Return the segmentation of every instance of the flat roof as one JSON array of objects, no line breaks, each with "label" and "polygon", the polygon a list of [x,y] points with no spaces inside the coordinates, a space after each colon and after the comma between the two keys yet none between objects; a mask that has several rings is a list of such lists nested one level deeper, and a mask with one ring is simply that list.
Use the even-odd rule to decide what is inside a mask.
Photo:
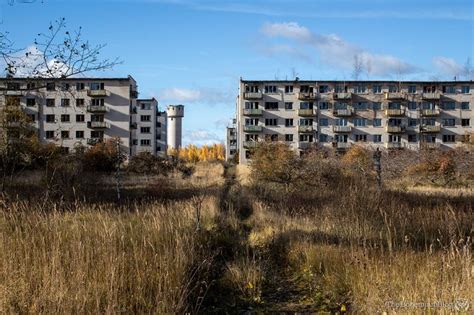
[{"label": "flat roof", "polygon": [[444,81],[420,81],[406,80],[408,81],[402,80],[245,80],[241,78],[240,81],[243,83],[257,84],[258,83],[298,83],[302,84],[323,83],[348,83],[352,84],[357,83],[391,83],[395,84],[402,83],[425,84],[472,84],[474,80]]},{"label": "flat roof", "polygon": [[38,80],[45,81],[89,81],[93,80],[100,81],[118,81],[118,80],[122,81],[126,80],[127,81],[131,80],[135,81],[132,76],[127,76],[129,77],[114,77],[116,78],[110,77],[78,77],[56,78],[44,78],[22,77],[14,77],[10,78],[4,77],[0,78],[0,81],[40,81]]}]

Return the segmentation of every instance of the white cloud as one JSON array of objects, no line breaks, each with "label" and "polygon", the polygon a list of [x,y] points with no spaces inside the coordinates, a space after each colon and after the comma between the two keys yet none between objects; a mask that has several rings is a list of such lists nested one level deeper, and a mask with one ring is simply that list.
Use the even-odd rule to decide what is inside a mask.
[{"label": "white cloud", "polygon": [[193,144],[199,146],[206,145],[210,145],[225,142],[223,141],[225,140],[215,133],[211,131],[202,129],[197,129],[199,130],[193,130],[185,132],[183,139],[183,143],[184,145]]},{"label": "white cloud", "polygon": [[456,76],[460,75],[463,71],[463,66],[457,63],[454,59],[440,56],[437,56],[433,58],[433,63],[436,68],[443,74],[447,75]]},{"label": "white cloud", "polygon": [[228,90],[223,89],[211,88],[203,88],[193,89],[173,87],[174,88],[166,88],[161,90],[159,94],[159,99],[164,101],[171,102],[194,103],[207,103],[212,104],[233,103],[235,100],[232,92]]},{"label": "white cloud", "polygon": [[[316,50],[319,54],[322,63],[345,69],[351,69],[353,65],[355,55],[359,55],[366,69],[370,64],[370,75],[384,76],[410,74],[420,70],[416,67],[392,55],[380,54],[375,54],[353,44],[347,42],[335,34],[319,34],[311,31],[307,28],[295,22],[287,22],[283,23],[265,23],[259,31],[269,38],[273,38],[278,37],[292,41],[293,46],[282,46],[282,44],[268,44],[268,50],[274,53],[283,53],[297,55],[293,52],[300,52],[308,50],[310,47]],[[300,55],[300,59],[305,59],[305,55]]]}]

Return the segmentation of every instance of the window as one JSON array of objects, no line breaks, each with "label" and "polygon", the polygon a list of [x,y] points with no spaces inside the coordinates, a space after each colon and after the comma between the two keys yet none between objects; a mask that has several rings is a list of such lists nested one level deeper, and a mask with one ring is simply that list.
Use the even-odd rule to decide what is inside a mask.
[{"label": "window", "polygon": [[69,139],[69,131],[61,131],[61,138],[64,139]]},{"label": "window", "polygon": [[358,142],[367,142],[367,135],[363,134],[356,134],[355,137],[355,141]]},{"label": "window", "polygon": [[381,110],[381,102],[373,102],[372,105],[372,107],[374,111],[379,110]]},{"label": "window", "polygon": [[328,135],[326,134],[319,134],[319,141],[323,143],[328,142]]},{"label": "window", "polygon": [[85,115],[81,114],[77,114],[76,117],[76,122],[84,122],[85,120]]},{"label": "window", "polygon": [[306,85],[302,85],[300,88],[300,92],[303,93],[312,93],[314,92],[314,88],[312,86]]},{"label": "window", "polygon": [[27,90],[32,90],[36,88],[36,83],[27,83]]},{"label": "window", "polygon": [[415,102],[408,102],[408,110],[416,110],[417,108],[417,103]]},{"label": "window", "polygon": [[450,127],[454,127],[455,125],[455,119],[443,119],[442,122],[443,122],[443,126]]},{"label": "window", "polygon": [[319,121],[319,125],[322,127],[327,127],[329,124],[329,120],[326,118],[320,118]]},{"label": "window", "polygon": [[293,93],[293,86],[289,85],[285,86],[285,93]]},{"label": "window", "polygon": [[302,142],[313,142],[313,135],[307,134],[301,134],[299,137],[299,141]]},{"label": "window", "polygon": [[85,84],[83,83],[76,83],[76,89],[77,91],[81,91],[85,89]]},{"label": "window", "polygon": [[55,115],[51,114],[47,114],[46,117],[46,122],[49,123],[54,123],[55,121]]},{"label": "window", "polygon": [[46,86],[46,90],[49,91],[55,91],[55,83],[47,83]]},{"label": "window", "polygon": [[91,115],[91,121],[96,122],[103,122],[104,120],[104,115]]},{"label": "window", "polygon": [[454,94],[456,93],[456,89],[455,86],[443,86],[442,91],[444,92],[442,93],[450,94]]},{"label": "window", "polygon": [[104,131],[91,131],[91,138],[97,138],[102,139],[104,136]]},{"label": "window", "polygon": [[443,102],[442,105],[442,109],[445,110],[455,110],[455,102],[449,101],[451,102]]},{"label": "window", "polygon": [[376,135],[373,135],[373,141],[374,143],[378,143],[382,142],[382,135],[378,134],[374,134]]},{"label": "window", "polygon": [[104,106],[105,102],[105,100],[104,99],[100,99],[94,98],[92,99],[91,100],[91,105],[94,106]]},{"label": "window", "polygon": [[278,102],[265,102],[265,109],[270,110],[277,110],[278,108]]},{"label": "window", "polygon": [[49,131],[46,131],[45,134],[46,139],[53,139],[55,136],[55,131],[51,131],[53,130]]},{"label": "window", "polygon": [[367,119],[363,118],[354,118],[353,120],[354,126],[359,127],[365,127],[367,123]]},{"label": "window", "polygon": [[141,127],[140,130],[141,133],[149,133],[151,132],[151,128],[149,127]]},{"label": "window", "polygon": [[418,125],[418,119],[409,118],[408,121],[408,126],[410,127],[414,127]]},{"label": "window", "polygon": [[416,92],[416,85],[409,85],[408,88],[408,93],[413,94],[417,93]]},{"label": "window", "polygon": [[346,86],[339,85],[335,86],[335,93],[343,93],[347,92],[347,86]]},{"label": "window", "polygon": [[104,90],[104,83],[90,83],[90,90]]},{"label": "window", "polygon": [[356,86],[354,88],[354,93],[360,94],[365,93],[366,93],[366,86],[360,85]]},{"label": "window", "polygon": [[373,119],[373,126],[376,127],[381,127],[382,125],[382,119],[378,118],[374,118],[376,119]]},{"label": "window", "polygon": [[245,92],[256,93],[260,92],[259,91],[259,90],[258,86],[254,85],[246,85],[245,88]]},{"label": "window", "polygon": [[470,103],[468,102],[461,102],[461,110],[469,110],[470,108]]},{"label": "window", "polygon": [[258,104],[259,106],[258,102],[245,102],[245,109],[258,109]]},{"label": "window", "polygon": [[398,86],[394,85],[389,85],[388,88],[388,92],[391,93],[395,93],[399,92],[399,90]]},{"label": "window", "polygon": [[151,110],[151,104],[149,103],[142,103],[140,108],[142,109],[140,110]]},{"label": "window", "polygon": [[64,107],[69,107],[70,105],[70,100],[68,99],[61,99],[61,106]]},{"label": "window", "polygon": [[328,110],[329,108],[329,103],[327,102],[320,102],[319,105],[320,110]]},{"label": "window", "polygon": [[452,143],[450,142],[455,142],[455,135],[443,135],[442,138],[443,142]]},{"label": "window", "polygon": [[276,126],[277,124],[277,120],[276,118],[273,118],[269,119],[265,119],[265,125],[268,126]]},{"label": "window", "polygon": [[470,119],[461,119],[461,126],[465,127],[469,127],[470,125]]},{"label": "window", "polygon": [[380,85],[376,85],[372,86],[372,91],[375,95],[376,94],[382,93],[382,86]]},{"label": "window", "polygon": [[36,104],[36,100],[33,98],[28,98],[26,101],[26,105],[30,107],[33,106],[37,105]]},{"label": "window", "polygon": [[294,123],[293,119],[285,119],[285,125],[286,127],[290,127],[294,125]]},{"label": "window", "polygon": [[55,99],[48,98],[47,100],[46,98],[46,106],[49,107],[54,107],[55,105]]},{"label": "window", "polygon": [[300,102],[300,109],[313,109],[313,102]]},{"label": "window", "polygon": [[162,126],[161,122],[156,121],[158,122],[156,122],[156,127],[159,128],[163,127]]},{"label": "window", "polygon": [[419,141],[417,139],[417,135],[415,134],[408,134],[408,142],[412,142],[411,143]]},{"label": "window", "polygon": [[79,99],[80,98],[76,99],[76,106],[84,106],[85,102],[84,99],[81,98]]},{"label": "window", "polygon": [[470,86],[462,86],[461,89],[461,93],[465,94],[469,94],[470,92]]},{"label": "window", "polygon": [[257,118],[246,118],[245,121],[245,125],[248,126],[257,126],[259,123],[259,119]]},{"label": "window", "polygon": [[388,105],[388,109],[401,109],[401,104],[396,102],[389,102]]},{"label": "window", "polygon": [[313,124],[313,119],[300,119],[299,124],[301,126],[312,126]]},{"label": "window", "polygon": [[61,91],[69,91],[70,87],[70,84],[68,83],[62,83],[61,86]]},{"label": "window", "polygon": [[346,119],[335,119],[335,121],[334,121],[336,126],[347,126],[348,122]]},{"label": "window", "polygon": [[141,139],[140,141],[140,145],[143,146],[151,146],[151,140],[149,139]]},{"label": "window", "polygon": [[132,141],[132,145],[138,145],[138,140],[137,139],[133,139]]},{"label": "window", "polygon": [[430,109],[436,109],[436,104],[434,103],[427,102],[423,102],[422,104],[422,108],[423,110]]},{"label": "window", "polygon": [[83,139],[84,137],[84,131],[76,131],[76,138],[79,139]]},{"label": "window", "polygon": [[330,89],[328,85],[320,85],[319,88],[319,92],[322,93],[326,93],[330,92]]},{"label": "window", "polygon": [[70,122],[70,115],[66,114],[62,114],[61,117],[61,122]]},{"label": "window", "polygon": [[265,86],[264,88],[264,92],[267,93],[277,93],[277,86],[273,86],[274,85],[270,86]]},{"label": "window", "polygon": [[265,137],[265,141],[274,141],[272,142],[278,141],[278,134],[266,134]]},{"label": "window", "polygon": [[285,108],[286,110],[290,110],[293,109],[293,103],[291,102],[285,102]]},{"label": "window", "polygon": [[151,121],[151,115],[141,115],[140,117],[140,121],[144,122]]},{"label": "window", "polygon": [[368,108],[368,103],[364,102],[357,102],[356,104],[355,102],[353,106],[355,110],[367,110]]}]

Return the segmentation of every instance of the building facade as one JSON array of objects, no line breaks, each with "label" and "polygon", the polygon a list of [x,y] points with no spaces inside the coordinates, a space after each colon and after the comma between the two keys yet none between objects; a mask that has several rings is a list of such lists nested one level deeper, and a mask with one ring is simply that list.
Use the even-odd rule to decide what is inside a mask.
[{"label": "building facade", "polygon": [[237,152],[237,131],[235,125],[232,126],[226,128],[226,135],[225,156],[225,160],[227,161],[233,161]]},{"label": "building facade", "polygon": [[343,151],[355,144],[376,148],[391,149],[454,148],[461,145],[473,131],[474,82],[470,81],[425,82],[397,81],[250,81],[241,79],[237,101],[237,140],[240,163],[246,164],[251,157],[251,149],[260,141],[282,141],[287,143],[295,150],[301,151],[318,145],[330,147]]},{"label": "building facade", "polygon": [[111,138],[120,138],[122,152],[129,156],[145,151],[154,154],[159,154],[166,151],[166,132],[166,114],[158,110],[158,102],[154,99],[138,99],[137,82],[130,76],[126,78],[72,78],[48,80],[29,79],[25,78],[7,78],[0,80],[0,107],[9,102],[14,102],[20,106],[30,118],[40,141],[53,143],[71,152],[77,145],[90,146]]}]

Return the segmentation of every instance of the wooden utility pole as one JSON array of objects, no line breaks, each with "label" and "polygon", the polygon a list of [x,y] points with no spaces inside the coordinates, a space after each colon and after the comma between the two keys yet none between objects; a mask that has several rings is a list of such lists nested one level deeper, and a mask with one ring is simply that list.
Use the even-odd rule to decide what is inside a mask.
[{"label": "wooden utility pole", "polygon": [[120,187],[120,167],[121,159],[120,144],[120,140],[118,139],[116,139],[116,155],[117,153],[116,160],[117,158],[116,163],[117,163],[116,168],[116,187],[117,199],[119,202],[121,198]]},{"label": "wooden utility pole", "polygon": [[376,177],[378,190],[380,191],[382,187],[381,168],[381,152],[379,148],[377,148],[373,155],[374,162],[376,170]]}]

